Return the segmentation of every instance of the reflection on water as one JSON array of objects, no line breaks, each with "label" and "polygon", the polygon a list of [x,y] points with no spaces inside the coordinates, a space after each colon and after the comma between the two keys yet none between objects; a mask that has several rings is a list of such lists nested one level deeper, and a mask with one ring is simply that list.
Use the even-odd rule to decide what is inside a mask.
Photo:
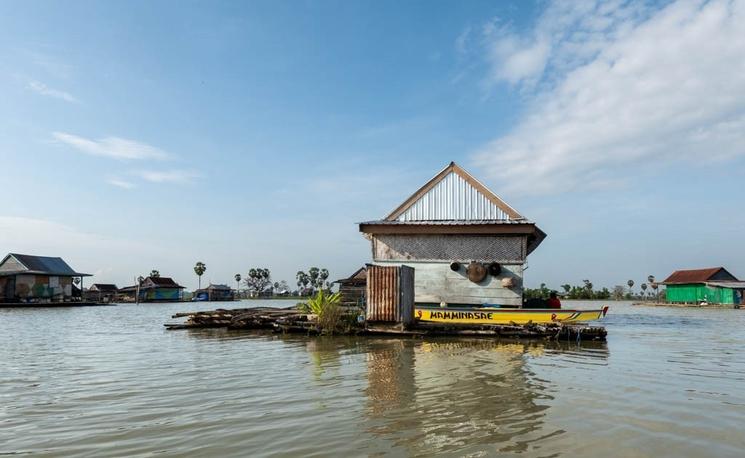
[{"label": "reflection on water", "polygon": [[97,308],[0,310],[0,410],[0,453],[36,456],[283,456],[428,456],[436,453],[454,456],[622,456],[740,456],[745,443],[739,431],[745,419],[745,359],[743,355],[745,311],[654,309],[615,305],[606,321],[610,342],[497,342],[486,339],[408,339],[286,336],[222,330],[164,331],[161,325],[174,312],[192,308],[183,304]]},{"label": "reflection on water", "polygon": [[[544,413],[552,397],[526,365],[526,358],[544,355],[547,346],[537,343],[501,343],[488,340],[436,340],[432,341],[391,340],[369,345],[367,352],[368,380],[368,412],[372,424],[370,431],[405,448],[410,454],[425,454],[435,452],[475,453],[486,450],[517,453],[540,447],[542,441],[563,433],[561,429],[552,429],[544,425]],[[594,344],[601,349],[592,353],[594,359],[608,354],[604,344]],[[553,351],[567,349],[570,345],[553,343],[550,347]],[[572,350],[582,354],[582,348],[574,346]]]}]

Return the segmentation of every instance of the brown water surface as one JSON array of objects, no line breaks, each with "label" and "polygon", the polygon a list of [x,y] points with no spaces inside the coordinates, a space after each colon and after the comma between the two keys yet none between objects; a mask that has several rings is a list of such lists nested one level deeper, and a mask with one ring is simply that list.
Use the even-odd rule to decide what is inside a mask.
[{"label": "brown water surface", "polygon": [[[256,334],[219,330],[165,331],[162,326],[174,312],[218,307],[214,304],[163,304],[84,308],[0,309],[0,455],[113,457],[117,456],[424,456],[436,454],[447,456],[745,456],[745,310],[722,310],[633,307],[626,303],[613,303],[605,323],[609,332],[609,342],[512,343],[478,339],[405,340],[374,338],[313,338]],[[597,307],[590,303],[571,303],[564,306]]]}]

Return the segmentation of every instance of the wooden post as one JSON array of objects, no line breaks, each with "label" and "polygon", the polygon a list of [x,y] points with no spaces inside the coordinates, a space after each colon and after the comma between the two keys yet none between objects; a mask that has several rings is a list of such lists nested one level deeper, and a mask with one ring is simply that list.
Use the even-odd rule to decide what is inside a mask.
[{"label": "wooden post", "polygon": [[400,288],[399,309],[399,313],[398,320],[407,328],[413,324],[414,318],[414,278],[415,269],[409,266],[400,266],[400,279],[399,284]]}]

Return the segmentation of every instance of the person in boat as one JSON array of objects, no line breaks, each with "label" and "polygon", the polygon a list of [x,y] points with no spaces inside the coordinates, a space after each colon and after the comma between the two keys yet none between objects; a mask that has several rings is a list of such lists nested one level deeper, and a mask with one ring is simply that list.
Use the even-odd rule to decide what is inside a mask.
[{"label": "person in boat", "polygon": [[549,299],[547,301],[547,307],[549,308],[556,309],[560,309],[561,307],[561,303],[557,296],[557,292],[551,292],[550,295]]}]

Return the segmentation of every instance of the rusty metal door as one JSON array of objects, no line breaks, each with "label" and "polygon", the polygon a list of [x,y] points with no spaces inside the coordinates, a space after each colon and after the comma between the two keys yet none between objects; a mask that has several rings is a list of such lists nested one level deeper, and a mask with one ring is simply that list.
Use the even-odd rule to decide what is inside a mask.
[{"label": "rusty metal door", "polygon": [[413,323],[414,311],[414,268],[407,266],[388,266],[368,265],[367,298],[366,317],[367,321],[376,322],[391,322],[409,324]]}]

